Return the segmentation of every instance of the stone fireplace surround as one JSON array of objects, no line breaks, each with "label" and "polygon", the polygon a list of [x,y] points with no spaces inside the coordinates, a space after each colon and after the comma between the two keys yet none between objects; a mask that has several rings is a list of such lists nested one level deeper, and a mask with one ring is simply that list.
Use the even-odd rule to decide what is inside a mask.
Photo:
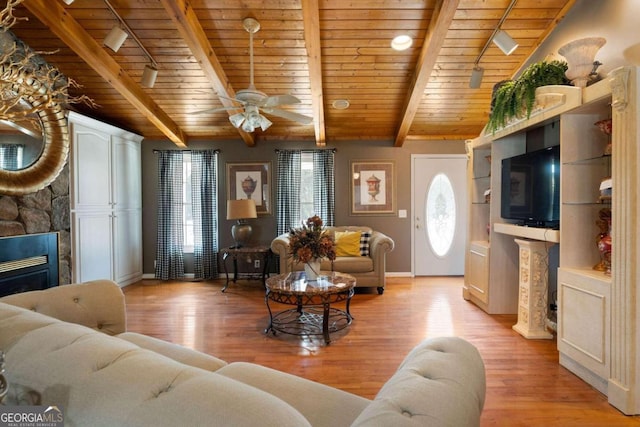
[{"label": "stone fireplace surround", "polygon": [[0,237],[4,237],[53,232],[59,232],[59,263],[58,267],[59,275],[59,284],[69,284],[71,280],[71,258],[69,180],[68,163],[53,183],[38,192],[21,196],[10,196],[0,194]]}]

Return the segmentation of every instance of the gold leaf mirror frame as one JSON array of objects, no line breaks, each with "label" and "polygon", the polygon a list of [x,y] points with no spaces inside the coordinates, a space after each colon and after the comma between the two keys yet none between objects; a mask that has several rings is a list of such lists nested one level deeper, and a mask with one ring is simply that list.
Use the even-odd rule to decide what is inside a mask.
[{"label": "gold leaf mirror frame", "polygon": [[[44,107],[36,113],[41,122],[43,145],[42,153],[34,163],[25,169],[17,170],[10,170],[0,169],[0,194],[18,196],[37,192],[49,185],[57,178],[66,163],[70,147],[68,123],[65,113],[65,109],[59,104],[50,101],[48,90],[39,90],[37,95],[30,96],[26,99],[32,106],[44,105]],[[29,85],[43,89],[37,79],[20,78],[13,85]],[[9,69],[16,66],[3,64],[0,68],[0,73],[10,73],[15,70]]]}]

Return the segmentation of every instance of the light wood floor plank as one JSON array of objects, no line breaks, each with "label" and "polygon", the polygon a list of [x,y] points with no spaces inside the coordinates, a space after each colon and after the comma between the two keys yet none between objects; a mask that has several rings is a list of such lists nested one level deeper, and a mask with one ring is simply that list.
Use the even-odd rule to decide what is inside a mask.
[{"label": "light wood floor plank", "polygon": [[262,286],[256,281],[239,281],[222,294],[223,281],[199,282],[166,282],[146,280],[125,288],[129,330],[154,336],[208,353],[227,361],[247,361],[257,363],[327,384],[372,399],[383,384],[393,373],[408,351],[425,338],[450,335],[461,336],[477,346],[485,363],[487,379],[487,397],[482,419],[482,426],[619,426],[640,425],[640,417],[626,417],[607,403],[607,398],[559,365],[555,340],[526,340],[510,328],[516,321],[515,315],[489,315],[462,299],[462,278],[430,277],[426,278],[390,278],[384,295],[358,291],[352,300],[351,311],[355,318],[350,328],[332,335],[332,343],[326,347],[321,337],[305,338],[283,335],[264,334],[268,319]]}]

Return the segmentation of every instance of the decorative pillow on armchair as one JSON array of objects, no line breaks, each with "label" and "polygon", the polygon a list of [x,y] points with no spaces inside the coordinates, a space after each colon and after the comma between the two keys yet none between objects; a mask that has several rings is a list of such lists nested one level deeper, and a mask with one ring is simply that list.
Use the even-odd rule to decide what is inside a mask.
[{"label": "decorative pillow on armchair", "polygon": [[334,236],[335,244],[336,256],[341,257],[350,257],[361,256],[360,245],[361,238],[361,234],[358,230],[357,232],[351,231],[343,231],[345,232],[336,231]]}]

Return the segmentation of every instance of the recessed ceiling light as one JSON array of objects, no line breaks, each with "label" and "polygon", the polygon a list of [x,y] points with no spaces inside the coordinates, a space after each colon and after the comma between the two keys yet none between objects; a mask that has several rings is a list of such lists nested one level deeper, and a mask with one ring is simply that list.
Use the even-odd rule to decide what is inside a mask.
[{"label": "recessed ceiling light", "polygon": [[343,109],[347,109],[350,105],[350,103],[348,100],[344,99],[337,99],[339,100],[334,100],[332,104],[333,108],[341,110]]},{"label": "recessed ceiling light", "polygon": [[400,51],[408,49],[412,44],[412,39],[410,36],[406,35],[399,35],[394,38],[391,43],[391,47],[395,50]]}]

